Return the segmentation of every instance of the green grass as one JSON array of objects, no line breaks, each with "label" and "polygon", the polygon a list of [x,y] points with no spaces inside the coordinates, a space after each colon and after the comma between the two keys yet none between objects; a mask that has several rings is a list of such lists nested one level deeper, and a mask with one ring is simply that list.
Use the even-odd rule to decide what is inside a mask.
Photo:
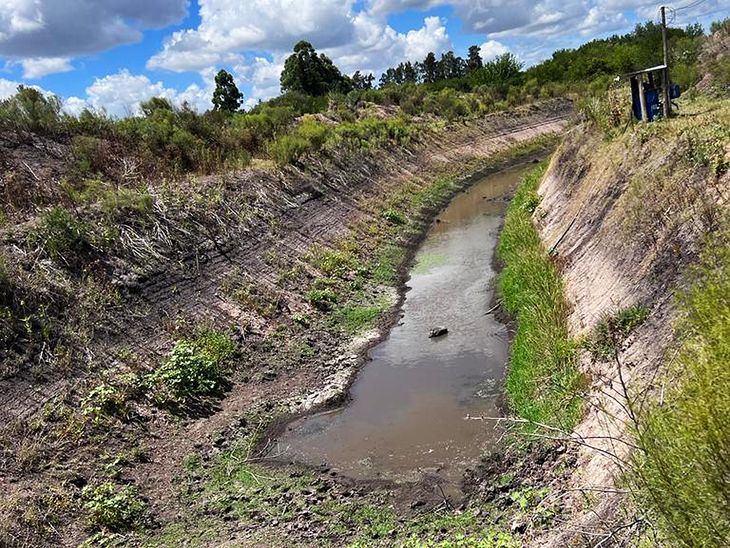
[{"label": "green grass", "polygon": [[640,505],[651,509],[660,517],[656,521],[671,544],[679,546],[726,546],[730,538],[730,460],[727,455],[730,445],[730,344],[730,219],[725,219],[725,228],[713,237],[705,249],[699,264],[691,272],[689,289],[680,295],[679,302],[682,317],[675,330],[680,343],[676,360],[670,366],[670,377],[661,401],[639,419],[638,443],[640,450],[635,453],[636,468],[632,476],[632,484],[638,491]]},{"label": "green grass", "polygon": [[579,395],[584,381],[576,366],[577,345],[568,335],[567,318],[568,308],[564,297],[563,286],[559,271],[551,261],[532,222],[532,213],[536,204],[536,191],[546,167],[544,163],[523,178],[507,211],[504,225],[497,251],[505,266],[498,279],[498,289],[506,309],[517,320],[517,332],[512,343],[506,390],[510,405],[514,413],[531,422],[551,425],[571,430],[581,416],[581,401]]},{"label": "green grass", "polygon": [[388,302],[381,302],[370,305],[347,305],[338,310],[335,316],[336,320],[340,323],[349,334],[357,334],[373,327],[377,319],[388,307]]}]

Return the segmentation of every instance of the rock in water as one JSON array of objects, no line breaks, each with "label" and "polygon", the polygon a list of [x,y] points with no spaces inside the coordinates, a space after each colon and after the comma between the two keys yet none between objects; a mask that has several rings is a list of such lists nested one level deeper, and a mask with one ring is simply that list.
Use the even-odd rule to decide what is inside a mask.
[{"label": "rock in water", "polygon": [[433,338],[440,337],[447,334],[448,333],[448,329],[446,327],[440,326],[439,327],[435,327],[431,329],[429,336],[429,338]]}]

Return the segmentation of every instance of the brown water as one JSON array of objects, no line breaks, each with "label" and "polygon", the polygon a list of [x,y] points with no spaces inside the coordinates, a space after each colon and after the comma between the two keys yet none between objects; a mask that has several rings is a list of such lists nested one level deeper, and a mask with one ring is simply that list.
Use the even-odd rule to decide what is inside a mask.
[{"label": "brown water", "polygon": [[[486,313],[492,298],[494,274],[491,263],[506,203],[503,198],[529,167],[521,166],[488,176],[454,199],[431,229],[416,256],[417,262],[411,273],[401,321],[392,329],[388,338],[370,351],[371,362],[364,366],[351,390],[351,402],[342,408],[302,418],[292,423],[279,438],[275,451],[281,458],[313,465],[325,465],[346,476],[362,479],[418,480],[424,474],[441,476],[447,486],[456,487],[465,468],[477,463],[481,455],[496,448],[501,433],[492,420],[474,420],[466,417],[495,417],[500,415],[497,403],[502,387],[508,353],[508,338],[505,326]],[[448,336],[428,339],[430,329],[438,324],[449,328]]]}]

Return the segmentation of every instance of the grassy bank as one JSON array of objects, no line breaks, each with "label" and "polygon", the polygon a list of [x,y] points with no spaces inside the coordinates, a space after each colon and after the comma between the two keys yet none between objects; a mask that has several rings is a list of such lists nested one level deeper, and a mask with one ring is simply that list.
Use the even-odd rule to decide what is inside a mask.
[{"label": "grassy bank", "polygon": [[498,281],[498,289],[505,308],[517,322],[517,330],[512,344],[506,390],[510,407],[515,414],[532,423],[545,424],[571,430],[580,417],[581,409],[579,394],[582,381],[576,366],[577,347],[568,334],[567,309],[560,274],[548,255],[532,222],[532,215],[541,200],[536,191],[547,166],[544,162],[522,180],[508,209],[497,252],[504,265]]},{"label": "grassy bank", "polygon": [[679,546],[726,546],[730,538],[730,460],[727,455],[730,444],[730,424],[727,419],[730,414],[730,303],[730,219],[725,218],[725,228],[710,240],[698,265],[691,270],[689,288],[679,296],[679,305],[682,316],[676,327],[679,348],[666,383],[667,389],[661,401],[639,420],[638,443],[640,450],[635,453],[634,487],[639,496],[641,506],[652,510],[658,517],[656,522],[664,536]]}]

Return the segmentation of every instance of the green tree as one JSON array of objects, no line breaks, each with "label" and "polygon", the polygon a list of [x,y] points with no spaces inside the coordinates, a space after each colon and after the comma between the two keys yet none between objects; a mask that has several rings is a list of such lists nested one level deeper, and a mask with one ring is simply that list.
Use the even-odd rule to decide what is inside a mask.
[{"label": "green tree", "polygon": [[294,47],[294,53],[286,59],[280,79],[281,88],[284,93],[291,92],[298,92],[313,96],[320,96],[332,91],[346,93],[352,90],[353,84],[350,78],[342,75],[340,71],[326,55],[317,53],[312,44],[306,41],[300,41]]},{"label": "green tree", "polygon": [[431,83],[435,82],[438,78],[438,62],[433,52],[429,52],[421,65],[420,63],[421,80],[426,83]]},{"label": "green tree", "polygon": [[482,59],[480,53],[480,47],[476,45],[471,45],[468,50],[468,58],[466,64],[467,73],[472,71],[480,69],[483,65]]},{"label": "green tree", "polygon": [[243,95],[239,90],[236,85],[231,74],[224,70],[220,70],[217,74],[215,78],[216,87],[214,91],[212,101],[214,105],[214,111],[234,112],[239,109],[242,101]]},{"label": "green tree", "polygon": [[362,90],[371,89],[374,81],[374,76],[370,73],[364,75],[358,70],[353,75],[351,79],[354,90]]},{"label": "green tree", "polygon": [[140,108],[145,117],[149,117],[153,115],[155,111],[160,110],[173,111],[173,106],[169,100],[165,98],[159,97],[153,97],[148,100],[140,103]]},{"label": "green tree", "polygon": [[13,96],[0,102],[0,123],[35,131],[52,131],[58,128],[61,120],[61,108],[62,104],[59,98],[53,95],[46,96],[37,89],[20,85],[17,89],[17,93]]}]

